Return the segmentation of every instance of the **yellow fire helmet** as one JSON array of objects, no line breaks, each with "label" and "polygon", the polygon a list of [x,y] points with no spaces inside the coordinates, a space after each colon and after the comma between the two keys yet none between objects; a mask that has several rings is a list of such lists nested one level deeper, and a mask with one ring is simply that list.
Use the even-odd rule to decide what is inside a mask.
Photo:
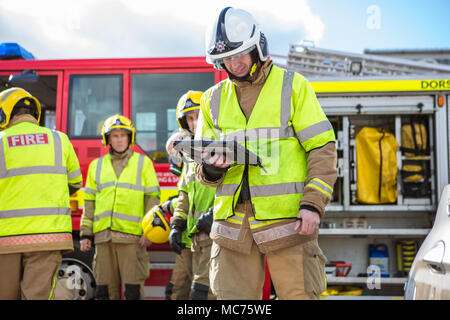
[{"label": "yellow fire helmet", "polygon": [[4,129],[8,125],[10,121],[13,110],[16,106],[31,107],[35,107],[33,116],[37,119],[38,123],[40,121],[41,111],[41,106],[39,101],[28,92],[22,88],[14,87],[0,92],[0,130]]},{"label": "yellow fire helmet", "polygon": [[151,210],[147,212],[142,221],[143,234],[145,238],[146,238],[153,243],[160,244],[167,242],[169,238],[170,230],[169,223],[163,211],[159,205],[155,205]]},{"label": "yellow fire helmet", "polygon": [[108,136],[113,130],[122,129],[126,130],[129,134],[130,138],[129,142],[132,147],[135,142],[135,130],[132,124],[131,120],[124,116],[116,114],[116,115],[110,117],[106,119],[103,125],[102,130],[103,146],[107,148],[108,142]]},{"label": "yellow fire helmet", "polygon": [[176,111],[176,115],[178,123],[181,129],[184,129],[190,132],[188,124],[186,119],[186,115],[191,112],[198,111],[200,108],[200,102],[203,92],[199,91],[194,91],[190,90],[181,97],[178,102]]}]

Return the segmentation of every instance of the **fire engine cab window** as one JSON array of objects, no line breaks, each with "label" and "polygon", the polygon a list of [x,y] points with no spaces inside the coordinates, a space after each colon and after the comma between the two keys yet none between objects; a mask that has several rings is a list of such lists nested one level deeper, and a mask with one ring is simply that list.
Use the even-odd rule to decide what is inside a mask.
[{"label": "fire engine cab window", "polygon": [[132,120],[136,127],[136,143],[156,162],[168,162],[168,156],[165,149],[166,142],[173,132],[179,129],[176,118],[176,106],[180,97],[189,90],[193,90],[204,91],[214,84],[214,73],[210,72],[206,73],[194,73],[134,74],[132,77]]},{"label": "fire engine cab window", "polygon": [[104,120],[111,115],[122,113],[122,75],[71,75],[70,80],[69,105],[68,120],[68,133],[71,138],[99,138]]}]

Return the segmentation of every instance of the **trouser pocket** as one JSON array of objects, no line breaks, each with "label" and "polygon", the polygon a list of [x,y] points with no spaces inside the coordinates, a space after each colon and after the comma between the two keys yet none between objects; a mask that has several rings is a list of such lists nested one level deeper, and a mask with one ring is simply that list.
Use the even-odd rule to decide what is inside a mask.
[{"label": "trouser pocket", "polygon": [[313,299],[318,299],[321,293],[326,290],[325,265],[327,259],[320,248],[316,239],[305,243],[304,246],[304,255],[303,259],[305,279],[305,290],[309,296]]},{"label": "trouser pocket", "polygon": [[211,249],[211,252],[209,264],[209,276],[211,289],[214,295],[217,295],[217,289],[220,288],[220,283],[218,283],[219,279],[219,266],[217,260],[218,257],[221,250],[221,248],[217,243],[213,242]]}]

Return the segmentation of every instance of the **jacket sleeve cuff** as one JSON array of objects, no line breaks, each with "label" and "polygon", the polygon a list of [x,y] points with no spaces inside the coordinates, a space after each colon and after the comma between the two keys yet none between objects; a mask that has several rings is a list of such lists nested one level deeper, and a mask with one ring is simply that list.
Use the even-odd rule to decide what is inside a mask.
[{"label": "jacket sleeve cuff", "polygon": [[207,178],[203,169],[204,164],[199,164],[195,166],[195,172],[197,180],[203,185],[210,187],[216,188],[217,187],[222,183],[226,175],[222,174],[216,181],[212,181]]},{"label": "jacket sleeve cuff", "polygon": [[311,205],[308,205],[304,204],[300,206],[300,210],[304,209],[315,212],[320,215],[320,211],[315,207]]},{"label": "jacket sleeve cuff", "polygon": [[206,180],[213,182],[217,181],[225,174],[228,169],[229,168],[219,168],[212,165],[206,164],[208,163],[203,163],[202,166],[202,171]]},{"label": "jacket sleeve cuff", "polygon": [[302,208],[307,209],[311,211],[317,212],[321,218],[324,216],[326,204],[328,204],[324,201],[320,201],[321,199],[317,197],[303,197],[300,201],[299,205],[301,210]]}]

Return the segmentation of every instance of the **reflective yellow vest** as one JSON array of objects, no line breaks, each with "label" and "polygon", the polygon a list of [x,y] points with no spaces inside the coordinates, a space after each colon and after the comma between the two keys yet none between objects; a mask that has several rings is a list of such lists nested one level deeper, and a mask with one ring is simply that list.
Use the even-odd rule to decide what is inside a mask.
[{"label": "reflective yellow vest", "polygon": [[[297,216],[304,188],[308,187],[315,188],[331,198],[332,188],[318,178],[314,179],[305,186],[306,170],[306,153],[335,140],[333,128],[320,106],[313,90],[308,81],[301,75],[273,66],[261,91],[248,121],[240,108],[233,83],[228,78],[206,91],[202,97],[201,108],[202,127],[197,132],[197,139],[200,133],[203,138],[228,140],[235,139],[254,153],[261,157],[263,166],[267,172],[256,166],[249,166],[248,171],[251,200],[255,213],[255,221],[293,218]],[[243,220],[242,216],[237,215],[234,211],[241,190],[245,165],[232,165],[227,172],[223,183],[217,187],[214,205],[214,220]]]},{"label": "reflective yellow vest", "polygon": [[[0,133],[0,238],[0,247],[14,245],[14,241],[21,244],[30,244],[54,242],[71,240],[72,226],[68,184],[75,184],[83,182],[78,160],[71,143],[65,134],[45,128],[30,122],[21,122],[7,129]],[[61,239],[54,235],[60,233],[70,233]]]},{"label": "reflective yellow vest", "polygon": [[95,201],[95,206],[93,226],[93,232],[97,233],[107,229],[135,235],[142,235],[143,232],[141,222],[145,214],[144,209],[144,196],[147,195],[160,197],[160,189],[154,168],[151,160],[147,157],[137,153],[133,153],[126,166],[118,178],[115,174],[110,155],[108,154],[92,161],[89,167],[85,191],[85,200],[91,200]]}]

